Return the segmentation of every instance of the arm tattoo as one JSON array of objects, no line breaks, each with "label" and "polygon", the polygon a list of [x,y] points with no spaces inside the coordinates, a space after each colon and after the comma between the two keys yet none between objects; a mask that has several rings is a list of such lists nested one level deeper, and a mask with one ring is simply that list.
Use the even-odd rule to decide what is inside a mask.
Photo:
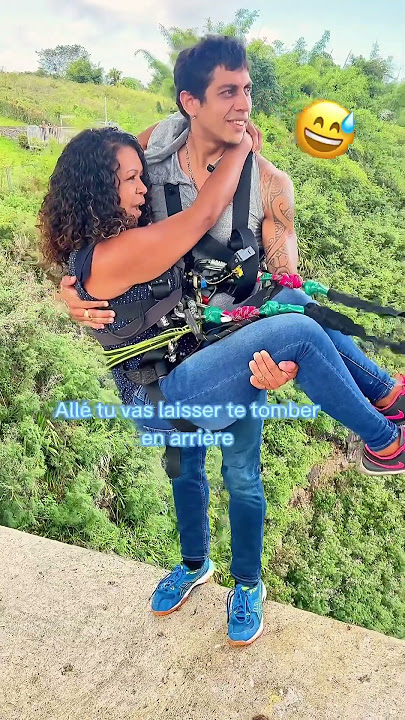
[{"label": "arm tattoo", "polygon": [[266,265],[269,272],[285,273],[296,272],[297,253],[296,248],[296,238],[293,224],[294,214],[294,205],[293,188],[290,180],[286,175],[284,182],[282,176],[274,174],[268,167],[261,167],[261,189],[263,204],[265,212],[265,219],[263,225],[263,245],[265,253]]}]

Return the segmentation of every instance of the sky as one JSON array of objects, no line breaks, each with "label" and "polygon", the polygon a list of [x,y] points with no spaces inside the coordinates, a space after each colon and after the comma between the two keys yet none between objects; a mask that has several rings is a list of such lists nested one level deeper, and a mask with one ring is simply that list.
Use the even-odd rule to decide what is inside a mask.
[{"label": "sky", "polygon": [[92,63],[99,64],[107,71],[112,67],[118,68],[126,76],[136,77],[145,83],[150,77],[147,61],[141,55],[133,56],[136,49],[145,49],[163,61],[167,61],[167,46],[159,30],[159,25],[197,28],[201,31],[207,16],[214,21],[231,22],[238,8],[246,6],[260,13],[249,36],[265,38],[270,42],[279,39],[289,48],[302,35],[310,48],[327,29],[332,34],[328,49],[336,63],[343,65],[349,52],[369,58],[373,43],[377,40],[382,57],[394,56],[395,77],[405,80],[405,0],[342,0],[335,2],[324,0],[249,0],[222,0],[218,3],[196,0],[55,0],[0,0],[0,17],[3,29],[0,50],[0,69],[8,71],[36,70],[38,65],[35,51],[63,44],[78,44],[84,46],[91,56]]}]

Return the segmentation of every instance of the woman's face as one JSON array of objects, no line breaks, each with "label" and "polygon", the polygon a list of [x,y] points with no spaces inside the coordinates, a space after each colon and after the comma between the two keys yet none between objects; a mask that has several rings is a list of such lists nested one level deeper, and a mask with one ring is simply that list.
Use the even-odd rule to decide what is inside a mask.
[{"label": "woman's face", "polygon": [[133,216],[138,219],[141,214],[140,205],[143,205],[145,201],[144,196],[147,192],[147,188],[142,181],[142,163],[135,149],[128,146],[123,146],[117,151],[116,158],[119,164],[119,167],[116,173],[117,179],[117,186],[120,199],[120,205],[128,214]]}]

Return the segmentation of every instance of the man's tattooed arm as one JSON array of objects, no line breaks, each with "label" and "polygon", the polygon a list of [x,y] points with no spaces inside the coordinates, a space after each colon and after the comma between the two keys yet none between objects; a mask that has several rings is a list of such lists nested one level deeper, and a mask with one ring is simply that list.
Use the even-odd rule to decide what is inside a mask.
[{"label": "man's tattooed arm", "polygon": [[297,240],[294,228],[294,193],[292,181],[287,174],[274,167],[271,163],[261,156],[258,156],[261,182],[261,192],[265,217],[262,226],[262,237],[267,269],[269,272],[286,273],[296,273],[298,260]]}]

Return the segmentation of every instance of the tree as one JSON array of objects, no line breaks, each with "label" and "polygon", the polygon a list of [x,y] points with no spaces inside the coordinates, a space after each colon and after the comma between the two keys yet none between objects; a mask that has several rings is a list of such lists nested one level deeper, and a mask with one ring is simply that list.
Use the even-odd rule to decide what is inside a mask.
[{"label": "tree", "polygon": [[309,63],[313,63],[319,58],[324,58],[326,57],[331,59],[331,57],[326,51],[326,47],[330,40],[330,31],[326,30],[323,34],[319,41],[316,42],[309,54]]},{"label": "tree", "polygon": [[103,69],[98,66],[93,66],[89,60],[85,59],[78,59],[72,63],[67,69],[66,74],[66,78],[75,82],[82,83],[88,83],[101,84],[103,80]]},{"label": "tree", "polygon": [[73,62],[80,59],[89,60],[89,54],[84,47],[77,45],[59,45],[54,48],[43,49],[35,52],[39,58],[39,73],[47,75],[52,75],[58,77],[65,77],[67,69]]},{"label": "tree", "polygon": [[163,25],[159,25],[160,31],[169,46],[169,54],[170,64],[174,67],[178,54],[184,49],[191,47],[197,43],[199,39],[198,31],[194,28],[189,28],[185,30],[175,26],[166,29]]},{"label": "tree", "polygon": [[174,99],[174,90],[173,69],[163,62],[151,55],[147,50],[139,49],[134,54],[142,53],[146,59],[152,72],[152,79],[148,87],[149,90],[153,92],[161,92],[167,94]]},{"label": "tree", "polygon": [[276,55],[279,56],[286,52],[285,47],[283,42],[278,39],[277,39],[272,42],[272,46],[274,49]]},{"label": "tree", "polygon": [[370,53],[370,60],[375,60],[379,58],[379,47],[378,42],[374,42]]},{"label": "tree", "polygon": [[386,60],[379,55],[379,48],[377,43],[374,43],[370,55],[370,59],[366,59],[361,55],[356,57],[352,55],[351,62],[352,66],[361,71],[368,81],[370,98],[374,98],[381,95],[385,92],[385,84],[392,78],[393,68],[393,59],[390,55]]},{"label": "tree", "polygon": [[302,64],[306,63],[308,59],[308,55],[306,43],[305,39],[302,35],[296,42],[293,48],[293,52],[296,53],[299,61]]},{"label": "tree", "polygon": [[222,22],[215,24],[214,25],[209,17],[207,20],[204,29],[204,34],[211,34],[213,33],[236,37],[246,41],[246,37],[255,21],[259,15],[259,11],[251,11],[247,9],[241,9],[236,12],[234,20],[230,23],[226,24]]},{"label": "tree", "polygon": [[[152,56],[148,51],[141,49],[137,50],[134,54],[143,53],[153,74],[148,89],[154,92],[160,92],[174,99],[175,93],[173,78],[173,69],[179,52],[194,45],[201,39],[196,28],[182,29],[176,26],[166,28],[160,24],[160,30],[169,47],[169,65]],[[234,36],[246,41],[246,36],[258,15],[258,12],[242,9],[236,12],[234,20],[228,24],[221,23],[213,24],[209,18],[205,24],[203,34],[210,34],[214,33]]]},{"label": "tree", "polygon": [[352,65],[359,68],[368,78],[374,82],[381,83],[386,82],[390,79],[392,79],[392,69],[393,59],[390,55],[386,60],[378,56],[370,57],[369,61],[360,55],[360,56],[352,58]]},{"label": "tree", "polygon": [[138,79],[131,77],[123,77],[121,81],[121,85],[134,90],[140,90],[144,89],[142,83]]},{"label": "tree", "polygon": [[110,84],[116,86],[120,83],[122,75],[122,72],[115,68],[111,68],[109,72],[107,73],[106,78],[107,84]]},{"label": "tree", "polygon": [[252,91],[252,104],[255,111],[269,114],[279,100],[280,94],[280,89],[276,80],[274,62],[274,50],[261,39],[255,39],[247,47],[247,55],[250,67],[250,74],[253,86]]}]

